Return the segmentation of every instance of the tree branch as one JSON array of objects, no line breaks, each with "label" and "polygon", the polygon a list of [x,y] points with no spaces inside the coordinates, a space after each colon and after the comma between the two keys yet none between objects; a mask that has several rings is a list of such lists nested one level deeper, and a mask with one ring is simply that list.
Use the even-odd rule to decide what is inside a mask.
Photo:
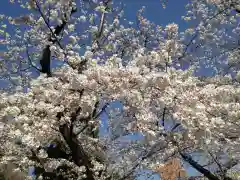
[{"label": "tree branch", "polygon": [[[59,41],[57,37],[63,30],[65,26],[67,23],[67,21],[63,19],[63,23],[61,25],[57,25],[54,30],[54,32],[51,28],[44,14],[41,9],[41,8],[38,3],[37,0],[34,0],[37,8],[40,14],[48,28],[50,30],[51,34],[48,40],[53,43],[57,43],[61,49],[64,49],[60,42]],[[41,71],[43,73],[45,73],[49,76],[47,77],[51,76],[51,56],[50,45],[47,45],[43,50],[42,57],[40,60],[40,64],[42,68]],[[76,12],[77,12],[77,10],[76,8],[72,8],[71,13],[71,15]],[[54,39],[51,38],[53,37]]]},{"label": "tree branch", "polygon": [[187,162],[199,172],[201,173],[210,180],[221,180],[218,177],[213,174],[208,170],[203,167],[195,161],[194,161],[190,155],[180,152],[179,151],[180,156],[184,159],[183,160]]},{"label": "tree branch", "polygon": [[77,166],[82,166],[83,164],[86,168],[86,172],[87,178],[89,180],[95,180],[94,175],[91,169],[93,166],[91,163],[90,158],[84,150],[84,149],[78,140],[76,136],[73,132],[71,134],[71,131],[67,124],[66,124],[59,126],[59,130],[70,149],[71,150],[72,158],[74,162]]}]

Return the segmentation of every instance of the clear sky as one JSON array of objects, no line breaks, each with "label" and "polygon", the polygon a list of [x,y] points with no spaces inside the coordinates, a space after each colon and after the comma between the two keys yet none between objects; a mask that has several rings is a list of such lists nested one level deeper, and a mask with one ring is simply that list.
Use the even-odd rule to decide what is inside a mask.
[{"label": "clear sky", "polygon": [[120,1],[126,4],[125,13],[126,17],[131,20],[134,21],[136,18],[136,14],[137,10],[144,6],[146,7],[145,16],[148,19],[156,24],[164,26],[168,24],[173,22],[179,24],[179,28],[182,32],[186,27],[187,26],[185,22],[181,20],[181,16],[185,15],[185,5],[190,1],[188,0],[168,0],[167,4],[166,9],[163,9],[160,0],[115,0],[115,2]]}]

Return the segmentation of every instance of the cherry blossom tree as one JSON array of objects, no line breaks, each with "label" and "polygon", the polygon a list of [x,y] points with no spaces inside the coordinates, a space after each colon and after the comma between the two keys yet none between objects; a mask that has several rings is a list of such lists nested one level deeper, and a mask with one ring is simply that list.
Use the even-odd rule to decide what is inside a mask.
[{"label": "cherry blossom tree", "polygon": [[[0,16],[3,21],[8,21],[7,25],[15,31],[11,34],[2,29],[3,42],[7,48],[1,55],[1,75],[12,82],[11,88],[15,87],[14,93],[4,92],[0,95],[1,155],[0,165],[7,168],[11,165],[15,172],[27,173],[30,167],[34,168],[34,173],[37,179],[86,179],[91,180],[100,179],[134,179],[140,169],[155,169],[173,157],[180,158],[187,162],[206,177],[213,180],[232,179],[226,172],[239,162],[240,90],[240,75],[236,57],[238,49],[231,51],[222,45],[230,41],[235,43],[239,29],[237,22],[236,6],[228,5],[226,0],[224,6],[215,1],[191,1],[185,20],[194,20],[198,23],[194,34],[194,29],[188,29],[183,33],[178,33],[178,25],[173,23],[163,27],[153,24],[144,17],[144,7],[138,11],[136,24],[123,21],[123,6],[116,7],[111,0],[93,0],[76,2],[72,0],[37,0],[23,1],[10,1],[19,5],[28,13],[18,17]],[[209,164],[215,164],[218,170],[212,171],[195,161],[190,154],[197,150],[201,150],[207,153],[210,159]],[[99,135],[102,114],[108,115],[108,133],[103,136]],[[202,78],[195,75],[204,67],[215,69],[214,77]],[[140,140],[125,142],[124,137],[139,133],[143,136]],[[231,16],[220,12],[225,6],[236,10]],[[124,108],[112,108],[111,104],[117,100]],[[30,76],[32,71],[40,72],[40,76],[34,79]],[[52,68],[51,63],[61,61],[63,66]],[[202,53],[207,49],[210,56],[218,56],[217,60]],[[222,31],[227,27],[231,27],[232,32],[228,34]],[[224,59],[220,59],[223,51],[228,55]],[[222,155],[228,160],[220,163]],[[173,121],[172,128],[166,126]],[[24,94],[23,88],[28,89]]]}]

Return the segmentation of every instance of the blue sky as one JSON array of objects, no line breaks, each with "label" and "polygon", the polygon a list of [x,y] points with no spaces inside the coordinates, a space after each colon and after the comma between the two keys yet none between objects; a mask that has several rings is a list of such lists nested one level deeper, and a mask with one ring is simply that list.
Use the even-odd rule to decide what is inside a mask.
[{"label": "blue sky", "polygon": [[[122,2],[126,5],[125,9],[125,13],[124,15],[127,20],[135,22],[136,18],[136,13],[142,6],[146,6],[145,12],[144,14],[146,18],[158,25],[165,26],[170,23],[175,23],[179,24],[179,31],[183,31],[187,28],[187,24],[182,20],[181,21],[181,16],[185,15],[185,6],[189,0],[170,0],[168,1],[166,9],[163,9],[160,0],[113,0],[116,2]],[[18,5],[13,5],[9,3],[9,0],[1,0],[0,10],[0,14],[4,14],[14,16],[18,16],[24,14],[24,10],[23,9],[18,7]],[[188,168],[191,175],[194,175],[195,173],[193,170]],[[0,88],[3,84],[0,81]],[[157,175],[154,179],[158,179]],[[139,179],[144,179],[140,177]]]},{"label": "blue sky", "polygon": [[[125,13],[127,19],[134,21],[135,19],[137,10],[144,6],[146,7],[145,16],[148,19],[156,24],[164,26],[168,24],[173,22],[179,24],[179,30],[182,31],[186,29],[187,25],[182,19],[181,21],[181,16],[185,15],[185,5],[190,1],[188,0],[168,0],[167,6],[166,9],[163,9],[160,0],[122,0],[120,1],[126,4]],[[115,0],[116,2],[121,0]]]}]

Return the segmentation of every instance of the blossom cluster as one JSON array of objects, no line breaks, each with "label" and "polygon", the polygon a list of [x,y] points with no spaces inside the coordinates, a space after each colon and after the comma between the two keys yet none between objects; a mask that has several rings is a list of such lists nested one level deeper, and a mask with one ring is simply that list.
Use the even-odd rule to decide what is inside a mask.
[{"label": "blossom cluster", "polygon": [[[105,102],[110,102],[114,100],[120,100],[124,107],[124,116],[130,120],[126,123],[129,132],[140,132],[148,139],[147,143],[152,146],[161,133],[165,130],[156,126],[156,120],[162,118],[164,108],[168,109],[174,117],[187,129],[187,133],[180,142],[184,143],[188,142],[188,139],[194,142],[194,147],[203,147],[207,145],[215,150],[223,148],[233,152],[240,142],[238,140],[230,141],[228,137],[239,133],[237,126],[238,122],[240,105],[237,99],[240,95],[240,90],[239,86],[231,85],[219,85],[218,81],[212,80],[211,84],[200,81],[197,77],[193,77],[191,72],[179,70],[173,68],[165,73],[152,70],[140,74],[142,69],[136,65],[119,68],[105,65],[90,67],[81,74],[69,66],[65,66],[55,71],[53,77],[47,79],[43,76],[41,76],[31,82],[32,88],[27,94],[1,95],[1,118],[4,128],[2,136],[5,140],[3,160],[17,160],[20,166],[27,167],[35,162],[25,158],[29,152],[25,149],[36,149],[40,146],[48,143],[55,137],[59,136],[59,132],[52,130],[62,124],[70,121],[71,110],[79,106],[82,108],[80,116],[86,117],[93,111],[93,107],[97,100],[102,98]],[[164,160],[164,155],[169,153],[169,149],[165,147],[162,154],[155,161],[160,162]],[[58,112],[63,112],[66,108],[69,111],[59,121],[56,116]],[[80,90],[84,90],[82,98],[76,92]],[[42,158],[47,158],[47,154],[43,152]],[[170,117],[165,119],[166,124]],[[224,138],[224,142],[219,140]],[[236,158],[239,158],[236,153]]]},{"label": "blossom cluster", "polygon": [[[111,176],[117,179],[123,177],[136,167],[153,169],[181,150],[206,150],[216,153],[220,152],[230,155],[236,160],[240,160],[239,151],[240,141],[239,137],[240,99],[240,76],[238,64],[239,58],[239,49],[234,48],[226,54],[224,45],[238,35],[240,27],[234,27],[231,33],[224,32],[223,26],[233,26],[237,24],[236,19],[237,13],[229,17],[222,14],[216,17],[216,11],[223,8],[219,1],[203,1],[194,0],[188,5],[189,11],[184,19],[188,21],[200,21],[195,29],[188,29],[183,33],[179,33],[179,28],[177,24],[171,23],[164,27],[154,25],[143,16],[144,8],[140,9],[137,14],[137,29],[130,22],[125,26],[119,24],[123,11],[98,1],[91,1],[88,6],[94,6],[94,12],[81,1],[78,5],[70,0],[58,1],[54,0],[42,1],[32,0],[25,3],[18,1],[22,8],[39,12],[25,15],[15,18],[4,15],[0,17],[7,19],[10,25],[17,27],[14,35],[4,34],[4,42],[7,42],[7,51],[3,53],[3,59],[0,73],[11,79],[14,83],[28,88],[28,93],[16,92],[12,94],[4,93],[0,94],[0,141],[2,145],[0,149],[2,156],[0,160],[1,165],[11,162],[24,172],[27,172],[29,167],[40,167],[49,173],[54,172],[66,166],[70,168],[69,173],[65,172],[64,177],[83,179],[92,176],[98,179],[103,180]],[[32,80],[30,73],[31,68],[39,69],[35,66],[43,49],[49,47],[52,56],[57,60],[61,60],[66,64],[53,70],[51,77],[47,77],[43,74]],[[104,111],[108,116],[109,132],[108,137],[90,137],[90,133],[97,131],[101,123],[101,116]],[[217,76],[206,78],[200,78],[194,75],[202,68],[215,68]],[[64,152],[61,158],[52,158],[48,149],[60,145]],[[109,105],[118,100],[123,107],[119,117],[110,111]],[[136,142],[127,143],[121,138],[135,133],[140,133],[142,138]],[[65,28],[61,33],[56,35],[53,30],[65,23]],[[74,150],[74,144],[82,156],[83,160],[77,159]],[[72,10],[79,5],[82,8],[76,15],[72,15]],[[227,73],[221,74],[226,67],[231,70],[232,76]],[[176,125],[172,127],[166,128],[173,120]],[[92,42],[83,48],[81,44]],[[219,56],[212,58],[216,53],[224,54]],[[19,74],[18,78],[14,78],[14,74]],[[88,126],[91,132],[85,132]],[[72,138],[68,138],[68,129]],[[113,16],[113,12],[117,12],[117,16]],[[229,5],[224,0],[224,6]],[[214,6],[217,10],[210,9]],[[191,38],[190,43],[185,43]]]}]

